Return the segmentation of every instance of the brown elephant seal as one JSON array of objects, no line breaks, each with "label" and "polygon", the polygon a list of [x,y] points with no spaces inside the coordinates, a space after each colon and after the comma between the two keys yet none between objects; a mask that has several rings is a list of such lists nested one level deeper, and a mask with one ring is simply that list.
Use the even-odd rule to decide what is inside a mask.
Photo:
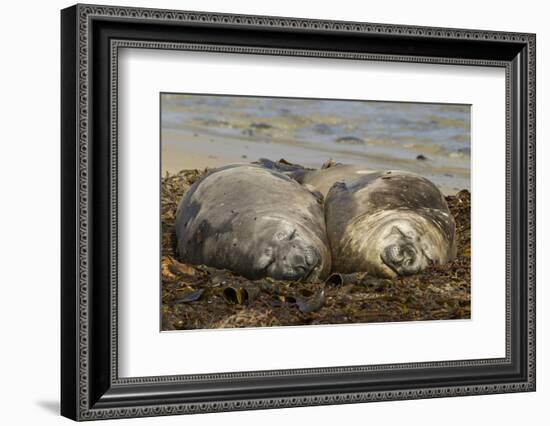
[{"label": "brown elephant seal", "polygon": [[258,279],[266,276],[283,280],[313,280],[324,277],[330,272],[331,264],[322,204],[319,200],[320,195],[312,192],[284,174],[256,165],[233,165],[216,169],[192,185],[179,204],[176,215],[176,232],[179,255],[182,261],[193,264],[203,264],[221,269],[227,269],[250,279]]},{"label": "brown elephant seal", "polygon": [[331,247],[333,271],[342,273],[365,272],[375,276],[391,278],[400,275],[408,275],[416,273],[433,264],[443,264],[451,260],[456,256],[455,223],[443,196],[436,186],[428,180],[413,173],[401,171],[385,171],[366,174],[360,178],[349,182],[337,182],[330,189],[325,201],[325,212],[329,242]]},{"label": "brown elephant seal", "polygon": [[334,183],[339,182],[351,182],[358,179],[367,174],[375,172],[376,171],[360,165],[349,165],[328,161],[319,169],[313,169],[305,168],[299,165],[292,164],[282,159],[276,162],[263,158],[258,161],[262,166],[272,170],[276,170],[286,175],[291,177],[298,182],[303,184],[310,185],[319,191],[325,198]]},{"label": "brown elephant seal", "polygon": [[329,167],[309,171],[299,174],[293,176],[297,181],[303,184],[307,184],[312,186],[317,189],[325,198],[334,183],[339,182],[351,183],[363,177],[364,176],[376,172],[363,166],[355,165],[334,164]]}]

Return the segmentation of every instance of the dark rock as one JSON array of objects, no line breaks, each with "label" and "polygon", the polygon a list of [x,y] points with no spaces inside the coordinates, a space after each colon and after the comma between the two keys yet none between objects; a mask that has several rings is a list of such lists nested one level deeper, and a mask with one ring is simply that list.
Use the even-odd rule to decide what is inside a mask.
[{"label": "dark rock", "polygon": [[313,126],[313,130],[317,133],[322,134],[332,134],[335,132],[334,131],[329,125],[322,123],[318,123]]},{"label": "dark rock", "polygon": [[363,139],[353,136],[344,136],[336,139],[336,143],[345,144],[354,144],[356,145],[365,144],[365,142]]},{"label": "dark rock", "polygon": [[251,128],[259,130],[263,130],[272,128],[273,126],[269,124],[263,122],[260,122],[256,123],[252,123],[250,126]]}]

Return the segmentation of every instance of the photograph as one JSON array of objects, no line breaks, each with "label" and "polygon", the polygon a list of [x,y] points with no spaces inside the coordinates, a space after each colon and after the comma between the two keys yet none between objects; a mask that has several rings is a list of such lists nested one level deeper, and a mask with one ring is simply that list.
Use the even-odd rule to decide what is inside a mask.
[{"label": "photograph", "polygon": [[160,93],[160,97],[160,147],[161,153],[160,200],[161,250],[160,257],[161,331],[377,323],[437,320],[469,320],[471,316],[471,240],[470,219],[471,163],[471,104],[401,102],[369,100],[245,96],[236,94]]},{"label": "photograph", "polygon": [[[513,14],[468,13],[459,8],[452,14],[425,14],[430,8],[406,7],[349,11],[343,6],[324,12],[309,5],[304,9],[215,7],[181,10],[145,6],[62,5],[60,27],[50,24],[60,57],[53,77],[60,85],[60,120],[46,115],[47,126],[59,127],[62,150],[50,149],[55,161],[22,145],[36,160],[59,172],[60,204],[40,189],[25,226],[44,222],[43,208],[58,206],[53,220],[60,226],[60,262],[50,262],[60,274],[61,292],[51,292],[58,300],[37,298],[43,306],[60,308],[56,370],[40,362],[43,371],[59,371],[60,415],[76,421],[246,411],[268,414],[277,408],[347,405],[335,418],[360,408],[351,404],[386,402],[368,406],[375,418],[417,406],[418,415],[403,415],[401,420],[424,419],[428,403],[441,413],[482,410],[518,423],[539,404],[536,334],[537,322],[536,260],[537,106],[537,45],[545,41],[541,14],[530,20],[517,7]],[[487,395],[521,393],[526,404],[513,410],[490,409],[513,397]],[[35,163],[25,175],[43,177]],[[25,105],[13,111],[26,111],[29,97],[18,97]],[[468,402],[464,411],[448,405]],[[42,341],[31,340],[30,354]],[[29,198],[19,183],[14,190]]]}]

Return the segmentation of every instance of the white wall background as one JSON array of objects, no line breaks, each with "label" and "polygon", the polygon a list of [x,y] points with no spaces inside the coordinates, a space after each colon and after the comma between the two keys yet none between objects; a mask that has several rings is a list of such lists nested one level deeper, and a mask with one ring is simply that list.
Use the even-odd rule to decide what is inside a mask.
[{"label": "white wall background", "polygon": [[[73,3],[56,0],[47,2],[30,1],[3,3],[1,32],[0,99],[2,118],[0,129],[0,184],[2,201],[0,212],[0,321],[2,342],[0,346],[0,416],[3,424],[69,424],[68,420],[58,416],[59,392],[59,183],[59,62],[59,10]],[[550,294],[546,286],[550,273],[545,270],[550,228],[544,220],[550,216],[550,202],[547,192],[550,181],[550,168],[544,163],[550,159],[549,137],[550,127],[545,119],[550,113],[548,86],[550,71],[550,29],[547,24],[547,14],[541,1],[463,1],[446,3],[428,0],[380,2],[365,2],[342,0],[332,2],[284,0],[255,1],[249,0],[207,0],[113,1],[103,0],[103,4],[121,4],[135,6],[362,21],[419,25],[533,32],[537,33],[538,185],[538,310],[538,389],[536,393],[334,406],[148,419],[118,420],[119,424],[253,425],[314,423],[320,425],[357,421],[370,424],[457,425],[485,422],[502,425],[545,424],[550,398],[550,316],[546,311]]]}]

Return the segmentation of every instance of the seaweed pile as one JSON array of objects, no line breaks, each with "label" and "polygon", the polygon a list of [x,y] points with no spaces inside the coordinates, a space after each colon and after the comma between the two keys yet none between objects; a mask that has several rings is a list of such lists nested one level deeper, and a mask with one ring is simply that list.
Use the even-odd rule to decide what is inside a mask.
[{"label": "seaweed pile", "polygon": [[177,206],[182,197],[192,184],[204,174],[206,170],[183,170],[176,174],[167,174],[162,178],[161,191],[162,252],[161,265],[162,293],[162,330],[173,330],[306,325],[321,324],[360,323],[455,319],[470,319],[470,193],[464,190],[445,198],[457,224],[457,259],[445,265],[435,265],[415,275],[390,279],[375,278],[362,273],[340,275],[335,273],[324,282],[303,282],[280,281],[269,278],[252,281],[225,270],[220,270],[202,265],[189,265],[178,262],[174,225]]}]

